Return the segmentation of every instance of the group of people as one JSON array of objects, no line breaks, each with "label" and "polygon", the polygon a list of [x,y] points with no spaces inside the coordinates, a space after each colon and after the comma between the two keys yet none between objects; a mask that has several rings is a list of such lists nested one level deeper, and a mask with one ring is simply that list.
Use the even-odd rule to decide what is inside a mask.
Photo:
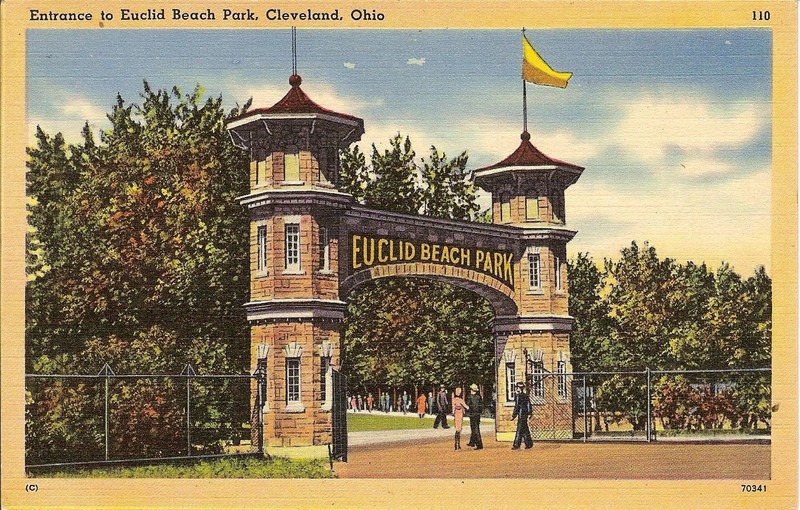
[{"label": "group of people", "polygon": [[[480,421],[483,410],[483,402],[479,392],[477,384],[470,385],[470,394],[466,401],[462,398],[462,388],[455,388],[453,396],[451,406],[455,426],[454,449],[461,450],[461,435],[463,423],[463,418],[466,413],[470,420],[470,428],[471,432],[470,439],[467,445],[477,450],[483,449],[483,444],[480,432]],[[447,395],[444,386],[441,386],[439,394],[437,394],[437,403],[440,410],[446,406]],[[441,421],[443,428],[450,428],[447,426],[446,413],[439,413],[434,424],[435,429]]]},{"label": "group of people", "polygon": [[[480,431],[480,421],[484,408],[478,385],[473,383],[470,387],[470,394],[464,400],[461,387],[455,388],[451,400],[445,385],[441,385],[438,393],[434,396],[430,393],[426,396],[424,392],[419,394],[415,401],[417,413],[421,419],[425,414],[431,414],[435,409],[436,417],[432,428],[450,429],[446,419],[449,413],[453,414],[455,427],[454,450],[460,450],[464,416],[468,416],[470,423],[470,439],[466,446],[479,450],[484,449]],[[527,419],[532,415],[533,407],[522,382],[517,382],[516,387],[515,403],[511,418],[518,421],[512,450],[520,450],[522,443],[528,449],[534,446]],[[412,402],[407,392],[403,391],[402,395],[398,395],[394,407],[388,392],[384,392],[380,398],[379,409],[386,413],[398,409],[405,414],[411,410]],[[370,392],[365,398],[359,394],[350,396],[350,408],[354,411],[364,410],[370,412],[375,408],[375,400]]]},{"label": "group of people", "polygon": [[[402,411],[404,415],[411,410],[411,402],[410,397],[407,391],[403,391],[402,395],[398,395],[394,403],[388,392],[383,392],[377,400],[373,397],[372,393],[367,393],[366,397],[359,394],[353,394],[348,398],[349,404],[349,409],[355,412],[364,411],[371,412],[374,410],[386,413],[394,411]],[[424,408],[420,413],[425,414]]]},{"label": "group of people", "polygon": [[[461,450],[461,436],[464,415],[468,416],[470,420],[470,439],[467,445],[477,450],[484,449],[480,431],[480,421],[483,410],[483,403],[477,384],[471,384],[470,393],[466,400],[462,396],[462,388],[455,388],[450,407],[455,421],[454,450]],[[530,399],[525,392],[523,383],[519,381],[516,385],[515,405],[512,414],[512,420],[517,419],[517,428],[512,446],[512,450],[519,450],[523,442],[527,450],[534,445],[528,424],[528,418],[532,415],[533,409]],[[447,430],[447,403],[448,397],[445,386],[442,385],[436,399],[438,413],[433,427],[437,429],[440,424]]]}]

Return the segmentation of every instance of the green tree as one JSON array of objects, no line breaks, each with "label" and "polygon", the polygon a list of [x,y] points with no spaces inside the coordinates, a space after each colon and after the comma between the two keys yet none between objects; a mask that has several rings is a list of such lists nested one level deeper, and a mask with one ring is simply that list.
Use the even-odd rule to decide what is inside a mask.
[{"label": "green tree", "polygon": [[247,157],[232,145],[225,130],[221,98],[202,100],[200,88],[185,96],[177,88],[170,92],[152,90],[145,82],[141,105],[127,104],[119,97],[108,118],[113,126],[102,134],[99,146],[86,127],[83,143],[66,146],[60,133],[52,138],[38,129],[37,146],[29,149],[28,193],[31,199],[29,218],[37,238],[29,238],[29,255],[37,252],[48,272],[30,266],[27,315],[28,367],[41,355],[75,354],[73,370],[98,370],[96,366],[80,366],[83,359],[80,355],[91,338],[129,338],[156,326],[175,333],[184,344],[213,340],[216,353],[203,360],[208,370],[242,370],[247,368],[247,324],[240,304],[247,300],[247,215],[234,199],[247,191]]},{"label": "green tree", "polygon": [[[185,96],[178,89],[153,91],[145,82],[140,104],[128,104],[119,96],[108,117],[112,125],[96,143],[90,130],[85,126],[82,143],[67,145],[60,133],[52,136],[37,128],[36,145],[28,149],[27,189],[29,198],[28,281],[26,292],[26,370],[41,373],[96,373],[107,361],[117,372],[178,374],[189,361],[201,372],[240,372],[248,369],[248,326],[241,305],[248,298],[248,216],[234,198],[247,192],[247,156],[233,146],[225,129],[225,120],[244,111],[249,104],[225,114],[221,98],[203,99],[200,87]],[[116,384],[112,396],[111,452],[121,456],[173,454],[185,429],[181,388],[144,380]],[[103,433],[96,420],[103,415],[96,381],[60,382],[46,386],[29,384],[27,447],[41,459],[66,449],[96,452]],[[249,395],[244,391],[226,403],[207,397],[197,388],[195,418],[242,415],[246,421]]]},{"label": "green tree", "polygon": [[569,301],[569,310],[575,321],[570,340],[571,362],[574,371],[601,371],[616,366],[617,353],[614,352],[610,340],[611,323],[608,304],[602,296],[603,290],[607,284],[605,275],[588,254],[578,253],[575,258],[568,260]]},{"label": "green tree", "polygon": [[[491,385],[493,378],[493,341],[488,327],[493,313],[487,302],[469,291],[438,282],[421,279],[390,279],[372,282],[353,291],[349,298],[347,325],[344,337],[344,366],[350,385],[366,391],[368,387],[389,385],[422,388],[438,382],[453,384],[473,381]],[[466,172],[467,156],[465,152],[452,160],[432,146],[429,156],[418,161],[409,138],[398,135],[390,140],[388,148],[381,153],[373,144],[369,166],[357,146],[342,151],[340,190],[348,192],[367,206],[397,212],[473,221],[478,211],[474,188]]]}]

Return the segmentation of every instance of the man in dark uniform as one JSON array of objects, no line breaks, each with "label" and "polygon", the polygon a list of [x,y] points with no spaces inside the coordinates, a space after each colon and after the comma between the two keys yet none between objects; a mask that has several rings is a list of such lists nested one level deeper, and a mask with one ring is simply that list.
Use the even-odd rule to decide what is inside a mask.
[{"label": "man in dark uniform", "polygon": [[524,383],[518,382],[516,386],[517,393],[515,399],[515,406],[512,415],[512,420],[517,418],[518,420],[515,437],[513,442],[512,449],[517,450],[520,448],[521,442],[525,442],[525,448],[528,449],[534,445],[528,425],[528,419],[532,412],[532,404],[527,394],[524,390]]},{"label": "man in dark uniform", "polygon": [[480,421],[483,408],[483,403],[479,393],[477,384],[473,383],[470,387],[470,394],[467,400],[468,410],[468,415],[470,419],[470,425],[471,433],[470,440],[467,445],[473,447],[477,450],[483,449],[483,445],[480,430]]},{"label": "man in dark uniform", "polygon": [[433,428],[437,429],[440,423],[441,423],[443,429],[448,429],[449,427],[447,423],[447,416],[449,409],[449,405],[448,398],[445,386],[441,384],[439,391],[436,396],[437,417],[436,417]]}]

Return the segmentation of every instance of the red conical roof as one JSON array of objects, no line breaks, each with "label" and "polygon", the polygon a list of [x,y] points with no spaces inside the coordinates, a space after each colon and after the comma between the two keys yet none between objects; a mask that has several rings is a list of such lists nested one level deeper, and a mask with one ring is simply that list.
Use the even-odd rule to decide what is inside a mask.
[{"label": "red conical roof", "polygon": [[291,88],[286,95],[271,107],[254,109],[232,120],[237,120],[254,115],[263,114],[298,114],[307,113],[326,114],[358,122],[359,124],[363,125],[363,120],[354,116],[333,111],[323,107],[311,100],[301,88],[302,78],[298,75],[291,75],[289,81]]},{"label": "red conical roof", "polygon": [[475,172],[479,172],[507,167],[555,166],[565,167],[582,170],[582,167],[551,158],[543,153],[532,144],[530,142],[530,134],[525,130],[521,135],[521,142],[519,146],[513,153],[503,160],[495,164],[475,170]]}]

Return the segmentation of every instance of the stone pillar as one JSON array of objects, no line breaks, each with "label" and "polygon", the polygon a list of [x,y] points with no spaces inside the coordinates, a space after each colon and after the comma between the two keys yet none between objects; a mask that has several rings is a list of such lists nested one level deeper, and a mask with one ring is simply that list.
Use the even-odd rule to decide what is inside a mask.
[{"label": "stone pillar", "polygon": [[331,442],[332,424],[331,413],[332,393],[330,370],[340,368],[340,331],[345,307],[343,303],[299,300],[287,307],[285,303],[250,308],[250,312],[255,319],[251,331],[253,367],[257,362],[258,344],[268,345],[266,369],[266,403],[263,416],[264,424],[264,453],[282,456],[313,458],[322,458],[328,455],[327,445]]},{"label": "stone pillar", "polygon": [[559,367],[563,373],[571,372],[569,357],[569,332],[571,325],[571,318],[539,317],[523,317],[507,318],[497,317],[494,325],[495,347],[495,358],[497,369],[497,388],[496,441],[512,441],[516,430],[516,420],[511,420],[514,404],[514,384],[522,381],[534,405],[534,412],[529,422],[534,439],[569,439],[573,436],[571,382],[567,376],[559,376]]}]

